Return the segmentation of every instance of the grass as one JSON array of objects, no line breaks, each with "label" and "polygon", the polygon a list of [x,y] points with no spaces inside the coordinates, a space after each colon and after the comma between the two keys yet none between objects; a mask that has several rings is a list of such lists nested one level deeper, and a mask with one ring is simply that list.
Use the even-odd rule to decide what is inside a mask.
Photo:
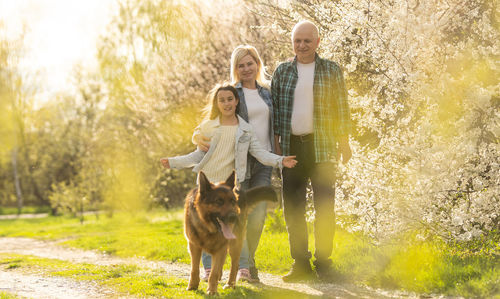
[{"label": "grass", "polygon": [[[23,206],[21,210],[21,214],[30,214],[49,213],[50,211],[50,207],[48,206]],[[18,214],[18,210],[17,207],[0,207],[0,215],[14,215]]]},{"label": "grass", "polygon": [[[338,282],[350,282],[384,288],[413,291],[419,293],[439,293],[449,295],[484,298],[500,297],[500,266],[498,252],[462,255],[461,251],[438,240],[430,241],[422,241],[410,235],[386,245],[375,246],[366,236],[349,233],[339,228],[336,233],[332,258]],[[186,240],[183,235],[183,214],[181,210],[167,212],[159,211],[146,214],[116,214],[111,218],[100,216],[87,216],[82,226],[77,218],[59,217],[49,217],[41,219],[20,219],[0,221],[0,236],[19,236],[46,239],[65,239],[64,245],[85,249],[95,249],[122,257],[138,256],[153,260],[160,260],[189,263]],[[287,234],[284,230],[282,220],[279,216],[267,217],[266,224],[256,256],[257,265],[260,271],[281,275],[288,271],[292,263],[289,251]],[[311,238],[310,248],[314,243]]]},{"label": "grass", "polygon": [[0,291],[0,299],[15,299],[20,298],[12,294],[6,292]]},{"label": "grass", "polygon": [[[113,289],[115,296],[125,296],[129,295],[141,297],[170,298],[205,298],[207,283],[202,281],[197,291],[186,291],[188,281],[174,277],[162,270],[153,271],[135,266],[125,265],[101,266],[89,264],[78,264],[52,259],[41,258],[30,256],[6,254],[0,254],[0,270],[7,271],[14,265],[25,273],[43,273],[48,276],[63,277],[81,281],[90,281],[98,283],[100,286]],[[225,290],[220,287],[219,292],[221,298],[240,298],[244,297],[257,298],[304,298],[303,294],[293,291],[280,289],[271,287],[261,288],[245,283],[240,283],[238,288]],[[6,298],[16,298],[5,294]],[[307,298],[315,298],[315,296],[308,296]]]}]

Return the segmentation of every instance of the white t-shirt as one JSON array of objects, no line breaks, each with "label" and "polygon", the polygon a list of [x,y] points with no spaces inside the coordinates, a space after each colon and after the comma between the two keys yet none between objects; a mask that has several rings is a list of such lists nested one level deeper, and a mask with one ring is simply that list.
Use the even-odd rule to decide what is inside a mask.
[{"label": "white t-shirt", "polygon": [[269,123],[270,115],[269,108],[262,98],[260,96],[257,89],[251,89],[243,88],[244,96],[248,112],[248,116],[249,122],[252,126],[260,143],[266,150],[271,151],[271,146],[269,134]]},{"label": "white t-shirt", "polygon": [[294,135],[301,135],[313,133],[313,119],[314,103],[313,88],[314,78],[315,62],[304,64],[297,62],[298,79],[294,94],[293,108],[291,118],[291,133]]}]

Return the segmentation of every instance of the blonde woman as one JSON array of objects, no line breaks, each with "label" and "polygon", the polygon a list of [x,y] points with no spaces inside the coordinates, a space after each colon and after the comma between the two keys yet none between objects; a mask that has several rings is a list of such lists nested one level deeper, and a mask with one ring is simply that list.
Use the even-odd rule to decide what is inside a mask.
[{"label": "blonde woman", "polygon": [[[273,113],[271,96],[266,72],[258,52],[255,47],[248,45],[240,45],[234,49],[231,58],[231,80],[238,93],[240,102],[238,115],[252,126],[261,145],[268,151],[274,151]],[[260,239],[266,216],[267,202],[261,202],[248,216],[246,237],[240,257],[238,279],[253,282],[259,282],[258,272],[254,257]],[[263,165],[249,154],[248,159],[246,177],[241,186],[244,189],[271,184],[272,167]],[[193,136],[193,142],[198,145],[201,150],[207,151],[210,147],[209,143],[210,139],[203,136],[197,130]],[[205,279],[209,277],[211,265],[211,259],[209,255],[204,253],[202,260],[205,270]]]}]

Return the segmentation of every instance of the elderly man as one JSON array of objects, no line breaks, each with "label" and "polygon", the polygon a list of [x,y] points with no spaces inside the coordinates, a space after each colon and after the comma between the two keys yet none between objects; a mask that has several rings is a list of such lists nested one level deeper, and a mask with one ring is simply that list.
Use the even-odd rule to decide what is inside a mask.
[{"label": "elderly man", "polygon": [[351,125],[347,94],[341,69],[335,62],[320,58],[316,52],[320,42],[318,27],[308,21],[302,21],[295,25],[292,32],[292,41],[295,57],[293,61],[281,63],[274,72],[271,85],[274,113],[274,125],[276,152],[285,155],[296,155],[298,163],[295,168],[283,170],[284,203],[284,213],[289,239],[291,255],[294,261],[291,271],[282,278],[286,282],[310,279],[315,276],[310,264],[311,254],[308,250],[308,232],[305,218],[306,190],[309,179],[311,182],[315,214],[314,233],[315,237],[315,268],[318,279],[331,280],[331,262],[329,258],[332,252],[335,223],[334,203],[336,164],[341,155],[343,163],[347,163],[351,156],[351,151],[348,139]]}]

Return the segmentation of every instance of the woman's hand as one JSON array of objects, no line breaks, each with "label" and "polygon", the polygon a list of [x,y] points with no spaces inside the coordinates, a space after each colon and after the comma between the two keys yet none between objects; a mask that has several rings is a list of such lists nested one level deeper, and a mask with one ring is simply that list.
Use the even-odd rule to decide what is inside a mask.
[{"label": "woman's hand", "polygon": [[161,158],[160,161],[164,168],[170,169],[169,161],[168,158]]},{"label": "woman's hand", "polygon": [[283,166],[287,167],[288,168],[293,168],[297,164],[297,160],[295,160],[296,156],[285,156],[282,162]]},{"label": "woman's hand", "polygon": [[207,152],[208,151],[210,147],[210,143],[209,143],[211,139],[200,134],[193,136],[194,143],[195,142],[199,147],[201,151]]}]

